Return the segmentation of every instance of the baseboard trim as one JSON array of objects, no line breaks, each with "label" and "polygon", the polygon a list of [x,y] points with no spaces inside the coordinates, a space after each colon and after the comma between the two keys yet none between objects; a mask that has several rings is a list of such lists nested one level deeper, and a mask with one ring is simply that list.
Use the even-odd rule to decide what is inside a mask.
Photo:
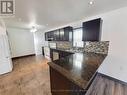
[{"label": "baseboard trim", "polygon": [[28,54],[30,55],[25,55],[16,57],[12,57],[12,61],[14,59],[25,58],[23,57],[35,56],[35,54]]},{"label": "baseboard trim", "polygon": [[103,77],[105,77],[113,81],[120,83],[124,85],[127,85],[127,82],[125,82],[121,80],[116,79],[112,77],[98,72],[98,76],[99,75]]}]

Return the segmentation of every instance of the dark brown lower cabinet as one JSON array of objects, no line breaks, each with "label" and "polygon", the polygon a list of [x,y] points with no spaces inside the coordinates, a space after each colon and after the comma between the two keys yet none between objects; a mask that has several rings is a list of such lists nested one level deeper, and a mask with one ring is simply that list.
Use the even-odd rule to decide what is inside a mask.
[{"label": "dark brown lower cabinet", "polygon": [[86,92],[81,88],[69,80],[57,71],[51,67],[50,68],[50,77],[51,91],[52,95],[85,95]]}]

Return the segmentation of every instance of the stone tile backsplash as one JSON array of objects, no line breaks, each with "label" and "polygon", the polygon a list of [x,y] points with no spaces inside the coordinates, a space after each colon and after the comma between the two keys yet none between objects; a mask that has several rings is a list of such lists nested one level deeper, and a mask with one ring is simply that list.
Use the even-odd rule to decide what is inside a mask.
[{"label": "stone tile backsplash", "polygon": [[57,46],[57,48],[68,49],[72,48],[72,42],[63,41],[61,42],[56,42]]},{"label": "stone tile backsplash", "polygon": [[86,52],[92,52],[104,54],[108,54],[109,42],[110,41],[103,41],[99,42],[85,42],[85,48],[84,48]]},{"label": "stone tile backsplash", "polygon": [[[110,41],[101,41],[99,42],[84,42],[84,51],[89,52],[91,52],[103,54],[108,54],[109,42]],[[65,49],[71,49],[69,48],[73,49],[72,48],[74,49],[72,43],[72,42],[63,41],[57,42],[58,41],[52,43],[56,43],[56,47],[58,48]],[[83,49],[83,48],[82,47],[82,49]]]}]

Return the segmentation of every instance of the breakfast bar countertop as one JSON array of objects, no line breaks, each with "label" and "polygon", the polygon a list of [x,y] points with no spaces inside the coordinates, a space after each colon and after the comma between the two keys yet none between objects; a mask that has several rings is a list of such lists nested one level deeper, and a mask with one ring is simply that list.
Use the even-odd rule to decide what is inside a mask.
[{"label": "breakfast bar countertop", "polygon": [[86,89],[90,81],[96,73],[97,70],[99,66],[100,66],[107,55],[102,54],[90,53],[85,52],[83,53],[76,53],[60,59],[58,60],[54,60],[56,61],[50,62],[48,63],[50,67],[51,67],[60,73],[64,76],[69,80],[71,81],[83,89]]}]

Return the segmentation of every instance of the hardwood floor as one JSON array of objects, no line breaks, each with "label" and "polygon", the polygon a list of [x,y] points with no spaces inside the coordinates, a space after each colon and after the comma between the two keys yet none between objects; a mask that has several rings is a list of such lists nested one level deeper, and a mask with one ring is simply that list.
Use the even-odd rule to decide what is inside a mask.
[{"label": "hardwood floor", "polygon": [[100,74],[98,74],[91,85],[86,94],[87,95],[127,95],[127,84],[123,83],[120,82],[109,78],[109,77],[104,76]]},{"label": "hardwood floor", "polygon": [[0,95],[51,95],[50,92],[50,83],[49,79],[50,81],[49,74],[49,69],[47,63],[49,61],[42,57],[44,56],[40,56],[34,57],[36,56],[29,56],[31,57],[27,57],[16,59],[13,60],[14,68],[14,70],[10,73],[4,75],[0,75]]}]

